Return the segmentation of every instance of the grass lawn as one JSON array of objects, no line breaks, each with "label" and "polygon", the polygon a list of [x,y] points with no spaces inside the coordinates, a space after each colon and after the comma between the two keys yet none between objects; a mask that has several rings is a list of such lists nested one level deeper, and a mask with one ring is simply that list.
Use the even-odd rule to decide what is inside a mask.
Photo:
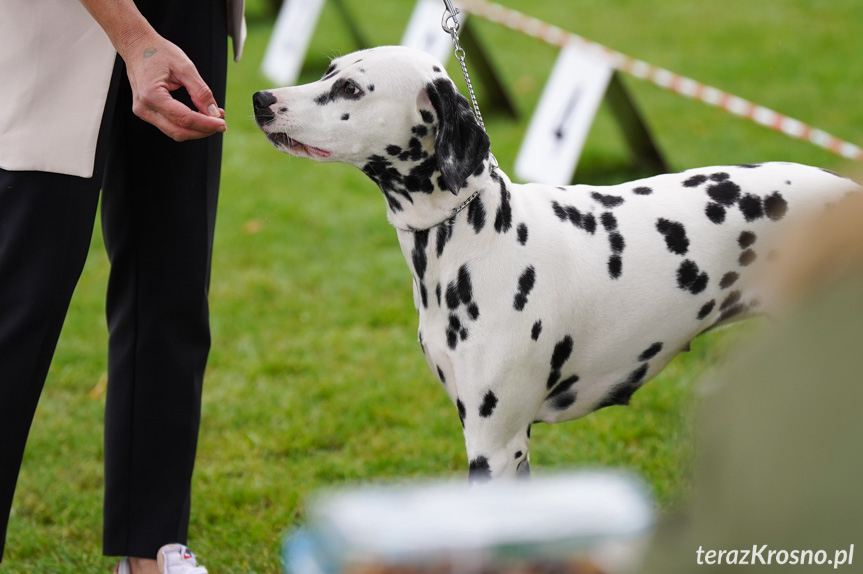
[{"label": "grass lawn", "polygon": [[[271,86],[258,69],[274,20],[266,2],[249,0],[249,36],[243,61],[230,67],[222,193],[216,240],[211,300],[214,343],[209,364],[194,494],[190,544],[214,573],[279,572],[281,536],[292,526],[303,522],[305,497],[320,488],[376,480],[394,481],[466,475],[467,465],[457,413],[427,368],[418,345],[409,274],[376,187],[356,168],[291,159],[272,149],[253,124],[250,97],[254,91]],[[856,143],[863,143],[863,107],[860,99],[863,70],[863,4],[858,0],[726,0],[720,3],[685,0],[501,0],[505,4],[620,51],[754,101]],[[98,231],[78,288],[33,427],[15,501],[3,573],[106,572],[114,562],[101,556],[102,420],[106,368],[104,298],[108,266]],[[698,385],[749,329],[744,327],[703,337],[635,396],[632,408],[610,408],[573,423],[534,427],[531,462],[535,473],[597,465],[626,467],[646,477],[660,509],[667,512],[686,499]],[[623,77],[674,170],[713,164],[790,160],[847,172],[852,166],[832,154],[638,80]],[[521,113],[518,120],[483,109],[494,149],[502,168],[510,173],[520,142],[556,55],[551,47],[487,22],[473,22]],[[580,182],[610,182],[629,180],[628,155],[609,112],[602,107],[581,161]],[[344,1],[373,45],[398,43],[414,3],[406,0]],[[355,50],[336,10],[326,6],[309,52],[303,81],[315,79],[326,68],[327,57]]]}]

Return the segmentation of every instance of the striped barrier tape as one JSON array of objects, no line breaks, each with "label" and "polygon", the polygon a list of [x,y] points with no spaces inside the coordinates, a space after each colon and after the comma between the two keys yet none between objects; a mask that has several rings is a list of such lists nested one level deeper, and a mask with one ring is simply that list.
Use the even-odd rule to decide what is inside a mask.
[{"label": "striped barrier tape", "polygon": [[573,43],[581,44],[585,48],[601,55],[616,69],[686,97],[694,99],[780,132],[790,137],[808,142],[845,158],[859,161],[863,160],[863,148],[840,139],[824,131],[810,126],[800,121],[739,97],[629,56],[548,23],[495,3],[484,0],[464,0],[458,5],[467,12],[561,48]]}]

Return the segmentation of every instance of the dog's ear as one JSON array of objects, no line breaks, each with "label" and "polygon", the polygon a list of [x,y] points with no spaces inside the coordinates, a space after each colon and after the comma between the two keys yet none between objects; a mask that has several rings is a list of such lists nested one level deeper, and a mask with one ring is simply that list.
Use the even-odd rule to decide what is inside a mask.
[{"label": "dog's ear", "polygon": [[455,194],[459,192],[469,175],[475,171],[487,156],[490,148],[490,142],[486,133],[476,120],[467,99],[455,89],[454,84],[448,79],[440,78],[426,85],[426,95],[436,114],[438,123],[435,141],[435,153],[443,182],[448,190]]}]

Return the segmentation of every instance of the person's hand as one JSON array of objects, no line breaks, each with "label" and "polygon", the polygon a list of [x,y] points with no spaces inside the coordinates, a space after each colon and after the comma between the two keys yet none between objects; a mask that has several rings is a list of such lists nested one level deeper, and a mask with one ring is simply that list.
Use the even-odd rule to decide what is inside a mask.
[{"label": "person's hand", "polygon": [[[191,60],[176,45],[155,34],[141,39],[128,48],[123,54],[133,95],[133,114],[151,124],[176,141],[183,141],[204,138],[218,132],[226,132],[225,113],[218,105],[211,90],[203,80]],[[187,90],[197,111],[174,99],[170,92],[183,87]]]}]

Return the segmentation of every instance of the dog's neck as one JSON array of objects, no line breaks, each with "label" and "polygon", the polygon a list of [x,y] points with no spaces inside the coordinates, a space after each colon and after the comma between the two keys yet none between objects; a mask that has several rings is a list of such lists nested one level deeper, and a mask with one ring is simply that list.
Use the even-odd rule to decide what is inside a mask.
[{"label": "dog's neck", "polygon": [[402,231],[420,231],[432,228],[446,222],[468,208],[469,204],[486,190],[496,188],[495,178],[500,179],[499,171],[493,175],[489,155],[467,179],[456,194],[444,188],[437,165],[437,159],[433,154],[419,148],[405,151],[391,146],[387,157],[380,155],[371,156],[361,169],[380,187],[387,202],[387,217],[392,226]]}]

